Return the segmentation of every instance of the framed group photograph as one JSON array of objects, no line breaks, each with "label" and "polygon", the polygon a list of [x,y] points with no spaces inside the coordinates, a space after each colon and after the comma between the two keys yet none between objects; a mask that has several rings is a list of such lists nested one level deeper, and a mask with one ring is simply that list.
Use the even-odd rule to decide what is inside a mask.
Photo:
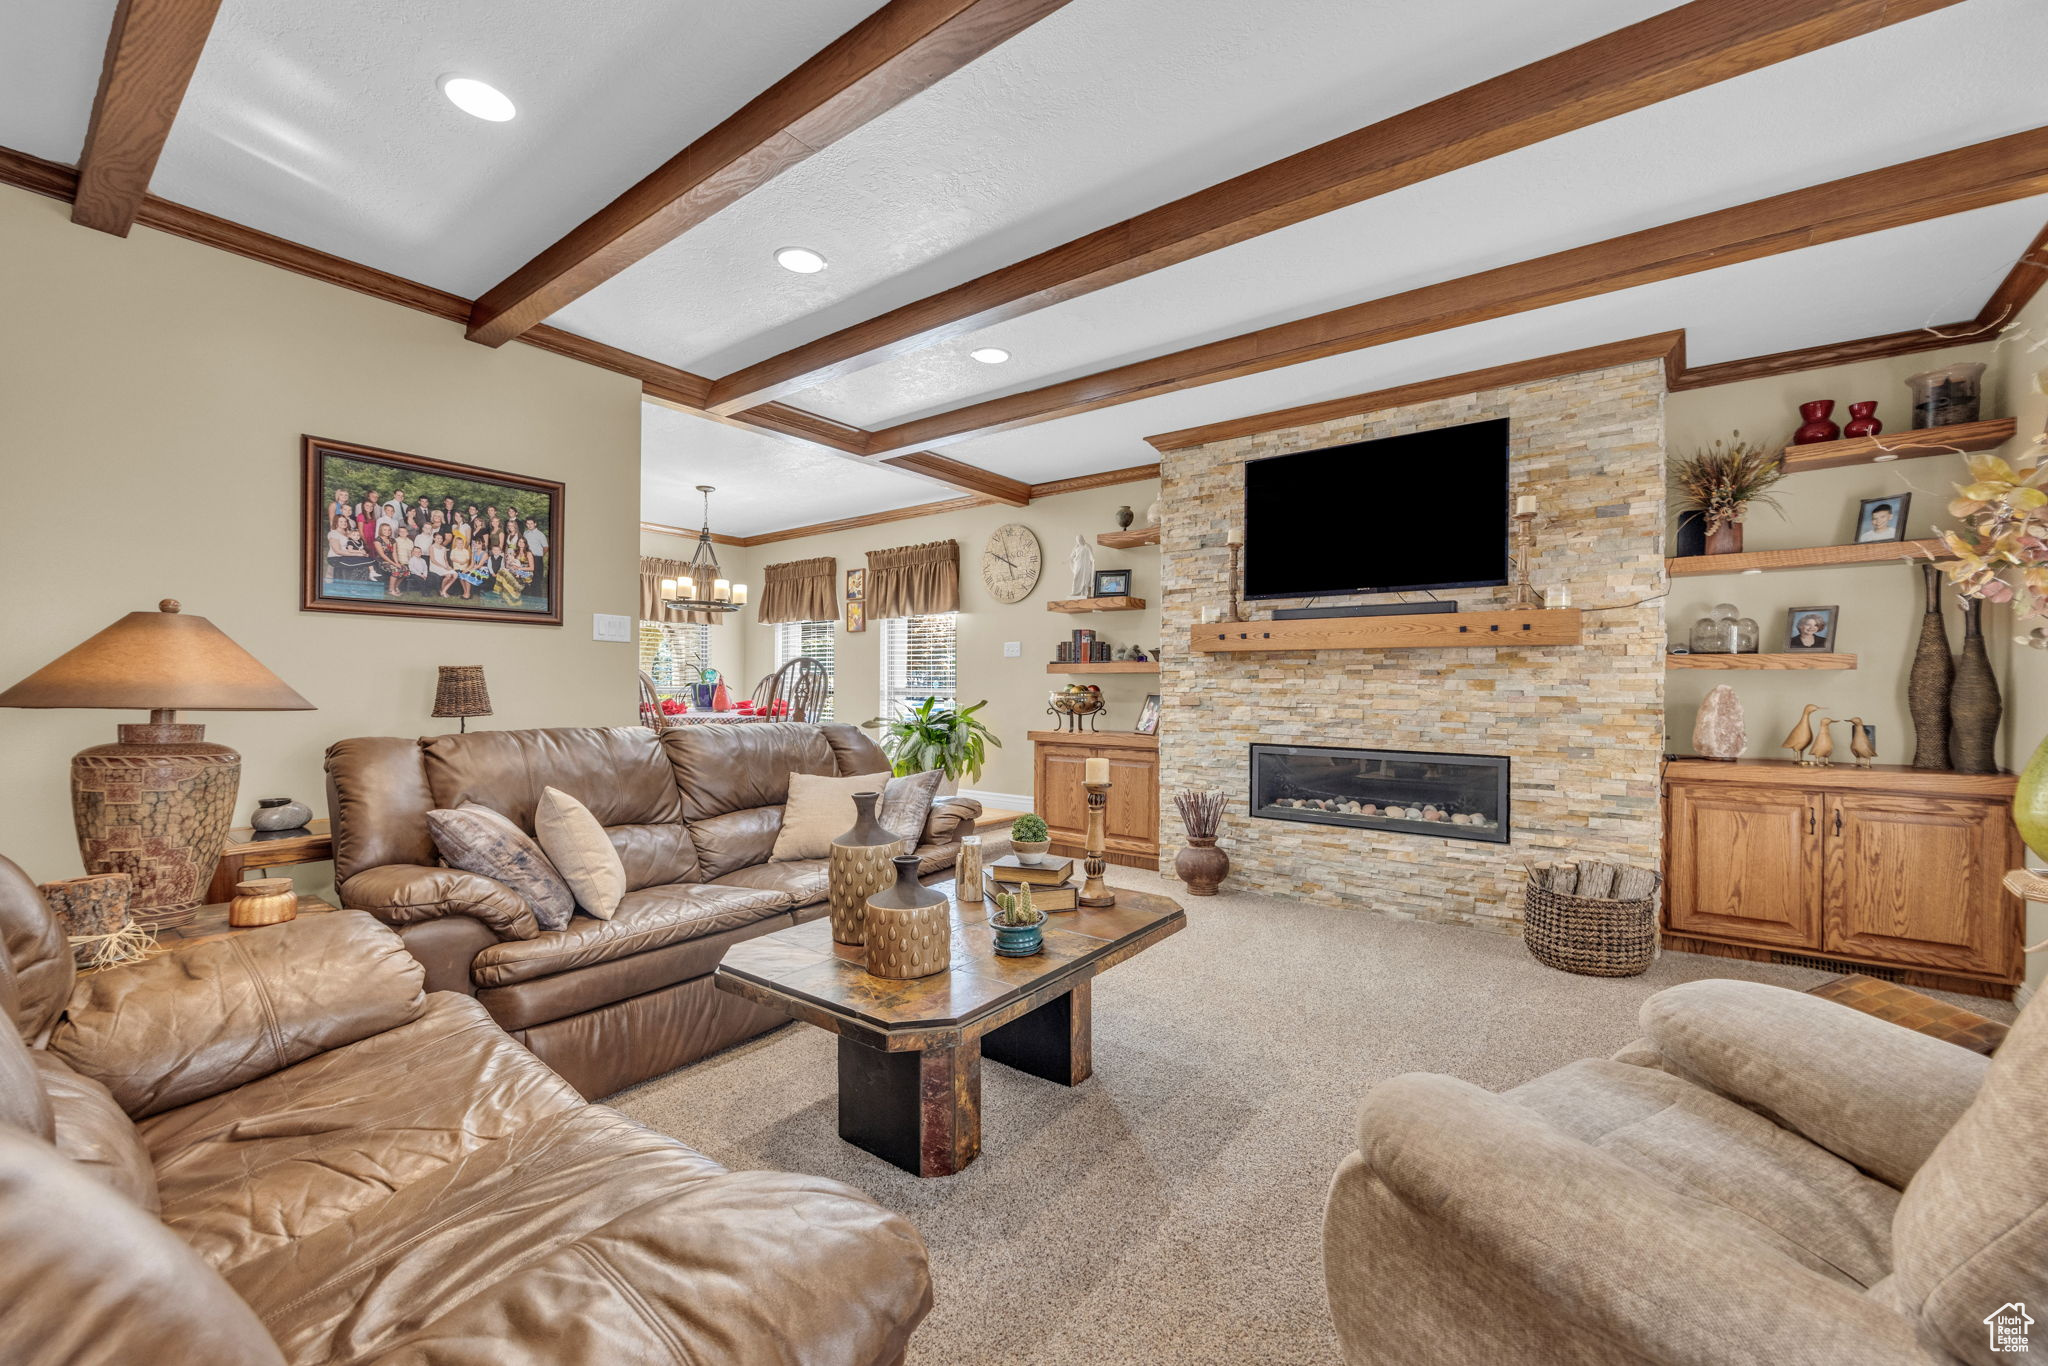
[{"label": "framed group photograph", "polygon": [[302,438],[302,610],[561,625],[564,484],[310,436]]},{"label": "framed group photograph", "polygon": [[845,599],[849,602],[864,600],[866,570],[864,567],[845,570]]},{"label": "framed group photograph", "polygon": [[1907,522],[1912,493],[1906,492],[1861,500],[1856,525],[1856,542],[1861,543],[1899,542],[1906,539]]},{"label": "framed group photograph", "polygon": [[1135,734],[1152,735],[1157,734],[1160,718],[1161,694],[1148,695],[1142,707],[1136,724]]},{"label": "framed group photograph", "polygon": [[1127,596],[1130,592],[1131,577],[1129,570],[1099,570],[1094,572],[1092,596],[1099,598]]},{"label": "framed group photograph", "polygon": [[1793,608],[1788,611],[1786,651],[1791,652],[1834,652],[1835,644],[1839,606],[1826,606]]}]

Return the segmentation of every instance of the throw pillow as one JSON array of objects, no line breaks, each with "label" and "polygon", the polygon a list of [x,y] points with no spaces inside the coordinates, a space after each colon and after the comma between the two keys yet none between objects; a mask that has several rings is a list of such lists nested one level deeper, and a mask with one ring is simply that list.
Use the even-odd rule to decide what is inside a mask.
[{"label": "throw pillow", "polygon": [[826,858],[829,853],[831,841],[851,828],[855,820],[854,793],[866,791],[883,792],[890,780],[887,772],[836,777],[791,773],[788,799],[784,807],[782,825],[770,856],[772,862]]},{"label": "throw pillow", "polygon": [[559,930],[567,924],[575,905],[575,896],[538,845],[503,814],[474,802],[456,808],[429,811],[428,819],[431,835],[446,865],[496,880],[527,898],[542,929]]},{"label": "throw pillow", "polygon": [[891,779],[885,788],[878,809],[878,821],[888,830],[906,840],[906,852],[913,852],[919,843],[943,775],[938,769]]},{"label": "throw pillow", "polygon": [[588,914],[607,921],[613,917],[626,891],[626,877],[622,860],[601,822],[578,799],[551,786],[544,789],[535,814],[536,837],[543,851],[573,892],[577,904]]}]

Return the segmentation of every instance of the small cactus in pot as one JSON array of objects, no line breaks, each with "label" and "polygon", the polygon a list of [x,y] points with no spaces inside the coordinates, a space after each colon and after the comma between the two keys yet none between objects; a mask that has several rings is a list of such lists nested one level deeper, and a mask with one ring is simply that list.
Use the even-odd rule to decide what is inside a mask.
[{"label": "small cactus in pot", "polygon": [[1043,945],[1043,924],[1047,918],[1046,913],[1034,906],[1030,886],[1026,883],[1015,893],[999,893],[994,897],[995,909],[989,913],[989,922],[996,932],[994,951],[1001,956],[1027,956],[1041,952]]},{"label": "small cactus in pot", "polygon": [[1037,814],[1026,814],[1013,821],[1010,832],[1012,848],[1020,863],[1030,867],[1040,865],[1050,845],[1049,829],[1045,821]]}]

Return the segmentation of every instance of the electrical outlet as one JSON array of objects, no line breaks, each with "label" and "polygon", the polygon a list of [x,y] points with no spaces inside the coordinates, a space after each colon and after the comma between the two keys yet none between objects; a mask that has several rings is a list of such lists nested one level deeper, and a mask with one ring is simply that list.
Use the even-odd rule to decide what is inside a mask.
[{"label": "electrical outlet", "polygon": [[631,643],[631,619],[628,615],[608,614],[593,614],[593,639],[597,641]]},{"label": "electrical outlet", "polygon": [[1012,641],[1004,643],[1003,654],[1005,658],[1020,658],[1022,651],[1021,642]]}]

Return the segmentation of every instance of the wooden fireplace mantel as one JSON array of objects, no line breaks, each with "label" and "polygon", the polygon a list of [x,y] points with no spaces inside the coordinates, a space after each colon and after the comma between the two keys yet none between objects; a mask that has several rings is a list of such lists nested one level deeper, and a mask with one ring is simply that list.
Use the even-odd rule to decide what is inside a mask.
[{"label": "wooden fireplace mantel", "polygon": [[1346,617],[1206,623],[1190,629],[1190,648],[1197,652],[1255,652],[1347,649],[1466,648],[1577,645],[1582,641],[1582,614],[1577,608],[1510,611],[1462,612],[1392,616]]}]

